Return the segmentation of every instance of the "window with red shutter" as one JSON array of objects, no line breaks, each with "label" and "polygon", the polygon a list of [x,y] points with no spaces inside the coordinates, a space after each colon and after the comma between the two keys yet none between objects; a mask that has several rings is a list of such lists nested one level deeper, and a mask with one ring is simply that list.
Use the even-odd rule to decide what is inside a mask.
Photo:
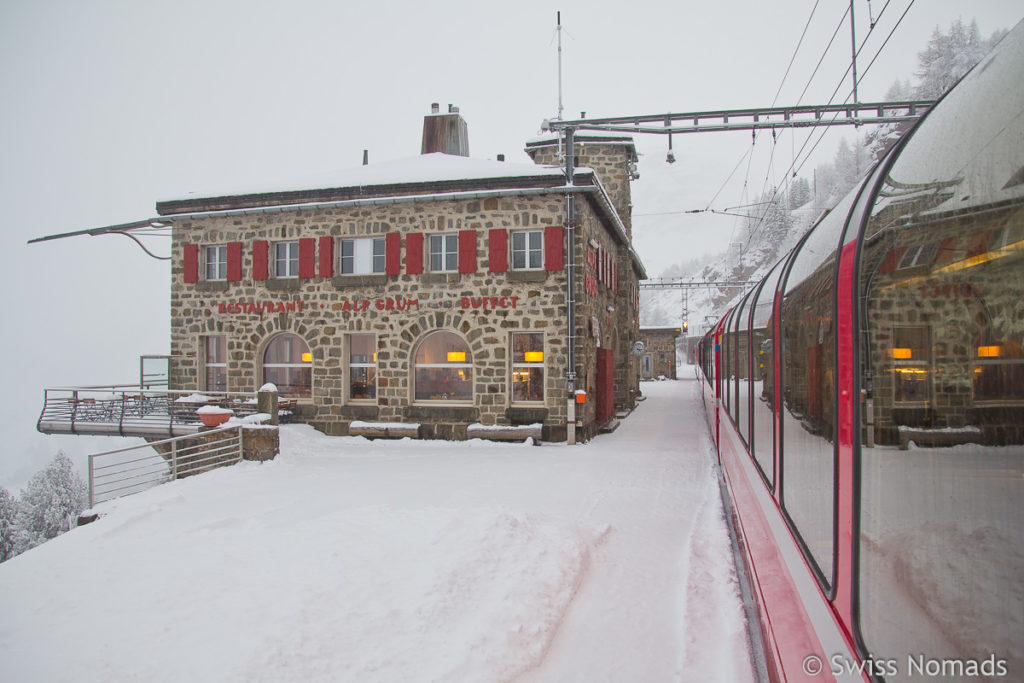
[{"label": "window with red shutter", "polygon": [[323,278],[329,278],[333,276],[334,240],[333,236],[321,236],[319,239],[319,252],[318,256],[319,276]]},{"label": "window with red shutter", "polygon": [[550,226],[545,228],[545,269],[549,271],[555,271],[564,269],[564,249],[563,244],[564,228],[561,226]]},{"label": "window with red shutter", "polygon": [[269,261],[269,243],[265,241],[255,241],[252,248],[253,254],[252,276],[254,281],[264,281],[268,279]]},{"label": "window with red shutter", "polygon": [[185,283],[194,283],[198,282],[199,266],[199,249],[198,245],[192,244],[185,244],[183,252],[183,275]]},{"label": "window with red shutter", "polygon": [[406,235],[406,274],[422,274],[423,270],[424,245],[424,237],[422,233],[410,233]]},{"label": "window with red shutter", "polygon": [[227,244],[227,280],[234,282],[242,281],[242,244],[239,242],[231,242]]},{"label": "window with red shutter", "polygon": [[299,240],[299,278],[314,278],[316,273],[315,252],[315,246],[316,242],[315,238],[303,238]]},{"label": "window with red shutter", "polygon": [[508,243],[507,230],[503,229],[490,229],[488,235],[488,256],[489,272],[496,273],[502,273],[507,271],[508,267],[508,260],[507,256],[508,248]]},{"label": "window with red shutter", "polygon": [[477,232],[474,230],[463,230],[458,233],[458,269],[459,273],[475,273],[477,269],[476,257],[477,239]]}]

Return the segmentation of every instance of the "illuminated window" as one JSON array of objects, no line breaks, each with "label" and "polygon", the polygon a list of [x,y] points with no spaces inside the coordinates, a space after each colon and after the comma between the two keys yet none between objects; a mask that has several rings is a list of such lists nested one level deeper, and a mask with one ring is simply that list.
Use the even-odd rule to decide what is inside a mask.
[{"label": "illuminated window", "polygon": [[458,234],[444,234],[442,235],[430,235],[429,240],[429,258],[430,272],[454,272],[458,270]]},{"label": "illuminated window", "polygon": [[205,248],[204,256],[205,266],[205,280],[210,281],[227,280],[227,245],[212,245]]},{"label": "illuminated window", "polygon": [[469,402],[473,400],[472,354],[466,342],[457,334],[447,331],[438,331],[430,334],[421,342],[415,354],[414,363],[414,396],[416,401]]},{"label": "illuminated window", "polygon": [[543,257],[543,242],[544,234],[542,230],[529,230],[527,231],[513,231],[511,235],[512,257],[512,268],[518,270],[531,269],[535,270],[544,268]]},{"label": "illuminated window", "polygon": [[222,335],[201,336],[201,362],[202,372],[200,389],[208,391],[227,392],[226,336]]},{"label": "illuminated window", "polygon": [[340,245],[340,273],[345,275],[352,274],[358,275],[362,274],[385,273],[386,258],[385,253],[385,237],[380,237],[372,238],[342,239]]},{"label": "illuminated window", "polygon": [[274,248],[274,271],[275,277],[282,278],[291,278],[298,277],[299,273],[298,263],[299,261],[299,245],[297,241],[275,243]]},{"label": "illuminated window", "polygon": [[311,385],[312,355],[306,343],[297,335],[290,333],[276,335],[268,344],[263,355],[263,382],[276,385],[281,397],[311,398]]},{"label": "illuminated window", "polygon": [[929,401],[931,397],[930,383],[931,349],[929,328],[925,326],[893,328],[893,339],[894,347],[892,351],[893,367],[894,401],[901,403],[920,403]]},{"label": "illuminated window", "polygon": [[371,402],[376,400],[377,376],[377,368],[376,337],[372,334],[353,334],[348,336],[349,361],[348,368],[349,399],[354,402],[366,401]]},{"label": "illuminated window", "polygon": [[1024,352],[1020,344],[1007,340],[987,341],[976,346],[973,367],[973,386],[974,400],[980,402],[993,401],[1018,404],[1024,401]]},{"label": "illuminated window", "polygon": [[545,369],[544,356],[544,337],[542,333],[512,333],[511,371],[512,375],[512,403],[529,402],[544,402]]}]

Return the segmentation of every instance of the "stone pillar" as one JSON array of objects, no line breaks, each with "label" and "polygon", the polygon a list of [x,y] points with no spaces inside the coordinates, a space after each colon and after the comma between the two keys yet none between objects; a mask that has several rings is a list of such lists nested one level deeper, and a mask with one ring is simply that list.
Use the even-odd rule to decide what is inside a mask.
[{"label": "stone pillar", "polygon": [[275,426],[279,424],[279,404],[278,391],[275,385],[269,383],[262,386],[257,393],[257,412],[261,413],[270,414],[270,419],[268,424]]}]

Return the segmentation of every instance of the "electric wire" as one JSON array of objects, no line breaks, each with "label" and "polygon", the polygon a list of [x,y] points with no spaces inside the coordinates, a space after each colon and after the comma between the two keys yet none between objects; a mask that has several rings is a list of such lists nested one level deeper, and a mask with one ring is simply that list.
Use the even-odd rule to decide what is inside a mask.
[{"label": "electric wire", "polygon": [[[871,61],[862,73],[862,77],[868,72],[906,16],[916,0],[911,0],[906,8],[874,55]],[[823,139],[829,128],[827,125],[819,135],[817,140],[800,163],[794,170],[796,159],[787,170],[786,174],[797,173],[801,170]],[[827,104],[832,104],[852,66],[852,62],[847,68]],[[759,230],[764,223],[764,218],[767,214],[767,210],[755,227],[750,232],[748,243]],[[797,155],[798,159],[803,153],[814,134],[812,129]],[[855,53],[855,57],[860,53],[874,29],[873,25]],[[881,18],[889,4],[889,0],[887,0],[875,22],[875,26]],[[844,105],[852,96],[852,88],[844,100]],[[831,120],[834,121],[840,114],[836,111]],[[773,202],[777,194],[777,190],[773,193],[772,198]]]}]

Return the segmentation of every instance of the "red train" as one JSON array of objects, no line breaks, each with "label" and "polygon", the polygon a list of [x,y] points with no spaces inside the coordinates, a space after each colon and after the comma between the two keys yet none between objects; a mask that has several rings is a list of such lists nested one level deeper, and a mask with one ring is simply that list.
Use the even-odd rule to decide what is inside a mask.
[{"label": "red train", "polygon": [[866,178],[816,225],[701,341],[699,366],[706,410],[717,443],[729,511],[758,620],[752,631],[764,674],[773,681],[874,680],[1024,680],[1024,151],[1024,21],[908,132]]}]

